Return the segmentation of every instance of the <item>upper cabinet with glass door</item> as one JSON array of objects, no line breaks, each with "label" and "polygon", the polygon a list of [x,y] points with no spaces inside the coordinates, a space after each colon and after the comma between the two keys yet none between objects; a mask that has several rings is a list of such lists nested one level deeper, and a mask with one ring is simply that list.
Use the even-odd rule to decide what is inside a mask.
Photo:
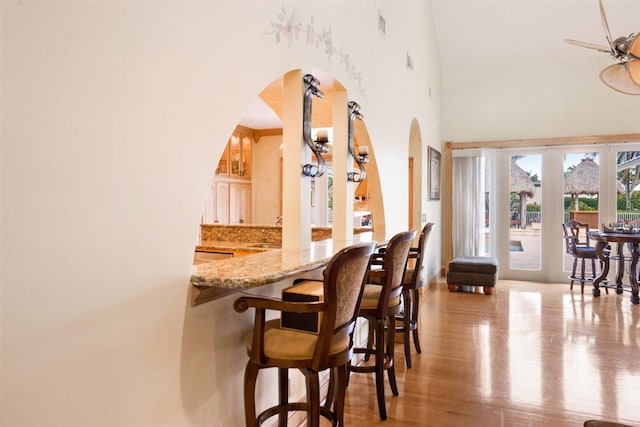
[{"label": "upper cabinet with glass door", "polygon": [[241,140],[241,162],[239,172],[240,176],[246,178],[251,178],[251,164],[252,156],[251,158],[252,150],[252,137],[249,135],[242,135]]},{"label": "upper cabinet with glass door", "polygon": [[251,154],[252,134],[237,129],[231,136],[219,161],[216,171],[216,176],[225,176],[233,178],[250,179],[251,175]]}]

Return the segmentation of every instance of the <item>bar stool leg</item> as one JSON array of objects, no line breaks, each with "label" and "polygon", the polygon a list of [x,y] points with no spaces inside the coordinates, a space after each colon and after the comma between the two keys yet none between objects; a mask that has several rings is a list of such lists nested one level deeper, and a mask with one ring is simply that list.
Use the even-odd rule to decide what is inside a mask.
[{"label": "bar stool leg", "polygon": [[413,300],[411,317],[412,329],[414,343],[417,353],[421,353],[421,349],[419,339],[418,327],[419,307],[419,302],[420,298],[418,289],[412,289],[413,296]]},{"label": "bar stool leg", "polygon": [[245,423],[246,427],[254,427],[256,423],[255,389],[259,368],[254,364],[249,361],[245,370],[244,389],[245,397],[244,395],[245,407]]},{"label": "bar stool leg", "polygon": [[573,290],[573,284],[576,277],[576,273],[578,258],[576,257],[574,257],[573,265],[572,269],[570,286],[570,290]]},{"label": "bar stool leg", "polygon": [[385,350],[384,333],[385,335],[384,319],[376,319],[375,332],[375,336],[376,340],[375,345],[376,369],[375,375],[376,385],[376,390],[380,419],[385,421],[387,418],[384,393],[384,372]]},{"label": "bar stool leg", "polygon": [[411,349],[411,327],[413,311],[414,302],[412,296],[413,292],[409,289],[403,289],[404,308],[404,312],[402,317],[403,325],[402,329],[403,335],[404,350],[405,356],[405,360],[407,368],[412,368]]},{"label": "bar stool leg", "polygon": [[[368,326],[367,345],[366,349],[370,350],[373,348],[373,344],[376,332],[375,328],[377,327],[371,319],[367,319]],[[370,360],[371,352],[366,352],[364,356],[364,361],[368,361]]]},{"label": "bar stool leg", "polygon": [[387,355],[387,359],[390,365],[387,371],[390,385],[394,396],[398,396],[399,392],[397,386],[395,372],[394,354],[395,346],[395,316],[391,314],[388,318],[388,332],[389,330],[388,346],[386,351]]},{"label": "bar stool leg", "polygon": [[337,368],[331,368],[330,371],[330,376],[325,404],[323,406],[329,411],[334,403],[334,399],[336,398],[336,387],[340,385],[336,383],[338,380],[338,375]]},{"label": "bar stool leg", "polygon": [[337,380],[337,391],[336,393],[334,409],[336,416],[337,426],[344,426],[344,418],[345,396],[346,386],[348,375],[348,365],[346,364],[335,369]]},{"label": "bar stool leg", "polygon": [[279,417],[279,427],[287,427],[288,413],[286,406],[288,403],[288,369],[284,368],[279,368],[278,371],[279,375],[278,379],[279,383],[279,399],[280,409],[278,419]]},{"label": "bar stool leg", "polygon": [[[319,427],[320,421],[320,407],[319,402],[320,396],[319,387],[319,377],[317,372],[306,369],[302,371],[306,378],[307,392],[307,427]],[[285,421],[285,427],[286,427],[286,419]]]}]

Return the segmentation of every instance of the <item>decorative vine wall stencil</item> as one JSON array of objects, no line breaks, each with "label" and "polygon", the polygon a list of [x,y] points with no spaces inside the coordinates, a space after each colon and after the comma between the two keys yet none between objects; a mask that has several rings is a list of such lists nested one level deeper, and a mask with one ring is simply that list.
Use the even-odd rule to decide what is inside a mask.
[{"label": "decorative vine wall stencil", "polygon": [[362,83],[362,74],[352,62],[350,55],[341,49],[336,47],[332,37],[331,30],[322,26],[321,30],[316,29],[315,17],[312,16],[306,24],[296,16],[295,11],[288,14],[283,5],[280,11],[277,15],[275,20],[270,20],[270,27],[266,31],[266,35],[274,35],[276,44],[278,44],[282,41],[286,41],[290,48],[294,41],[299,41],[303,36],[306,44],[318,49],[322,49],[327,56],[330,62],[337,58],[338,62],[343,65],[349,79],[355,81],[360,96],[365,99],[365,93]]}]

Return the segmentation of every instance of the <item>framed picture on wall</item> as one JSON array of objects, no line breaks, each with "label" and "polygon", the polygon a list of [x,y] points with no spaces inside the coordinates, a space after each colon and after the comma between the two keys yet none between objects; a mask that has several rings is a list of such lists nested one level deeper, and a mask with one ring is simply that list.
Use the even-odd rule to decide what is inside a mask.
[{"label": "framed picture on wall", "polygon": [[441,178],[441,155],[438,151],[431,147],[429,147],[428,155],[429,159],[429,200],[440,200]]}]

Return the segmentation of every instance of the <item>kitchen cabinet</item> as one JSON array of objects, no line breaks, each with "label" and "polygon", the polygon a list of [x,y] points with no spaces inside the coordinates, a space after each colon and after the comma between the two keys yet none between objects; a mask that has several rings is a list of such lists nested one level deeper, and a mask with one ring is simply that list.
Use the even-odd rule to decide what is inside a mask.
[{"label": "kitchen cabinet", "polygon": [[229,206],[230,200],[229,183],[225,182],[212,182],[205,204],[201,221],[204,224],[229,224]]},{"label": "kitchen cabinet", "polygon": [[209,224],[244,224],[251,223],[251,184],[243,182],[214,181],[211,185],[209,194],[206,201],[202,218],[202,223]]},{"label": "kitchen cabinet", "polygon": [[214,223],[229,224],[229,206],[230,200],[229,183],[223,182],[216,182],[215,185],[215,197],[214,195],[215,205],[214,210],[215,214]]},{"label": "kitchen cabinet", "polygon": [[227,177],[242,179],[251,179],[252,151],[252,146],[253,140],[252,133],[248,130],[239,130],[238,127],[231,136],[219,161],[216,170],[216,176]]},{"label": "kitchen cabinet", "polygon": [[251,223],[251,185],[242,183],[229,183],[229,224],[236,224]]},{"label": "kitchen cabinet", "polygon": [[238,125],[231,136],[219,160],[211,186],[211,190],[206,202],[202,219],[202,223],[227,224],[236,224],[251,223],[251,178],[253,130]]},{"label": "kitchen cabinet", "polygon": [[215,207],[214,199],[215,195],[215,185],[216,184],[212,183],[208,192],[204,207],[202,216],[201,223],[206,224],[210,224],[214,223],[215,215],[214,207]]},{"label": "kitchen cabinet", "polygon": [[215,171],[216,175],[228,176],[229,174],[229,144],[227,144],[219,160],[218,165],[218,166]]}]

